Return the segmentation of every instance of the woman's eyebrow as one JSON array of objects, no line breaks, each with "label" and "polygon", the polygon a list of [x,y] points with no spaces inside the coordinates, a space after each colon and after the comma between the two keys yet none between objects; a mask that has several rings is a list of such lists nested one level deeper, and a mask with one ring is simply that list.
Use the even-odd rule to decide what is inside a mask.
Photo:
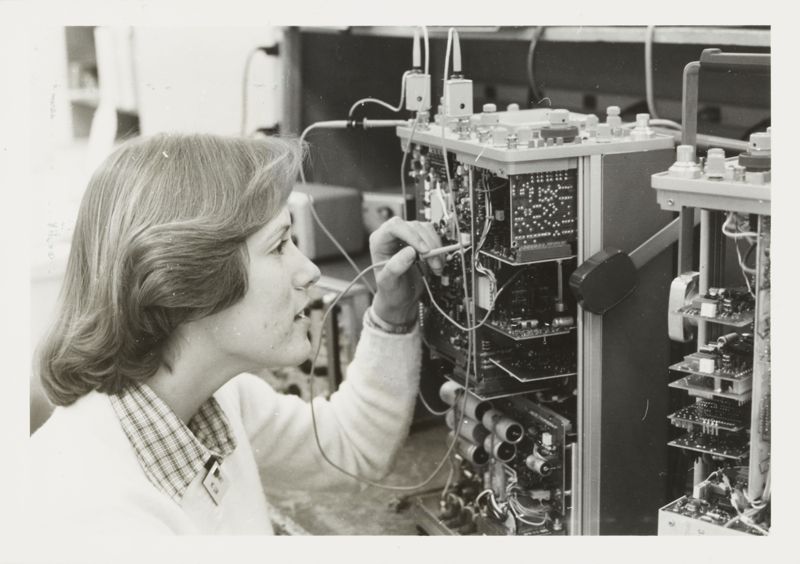
[{"label": "woman's eyebrow", "polygon": [[270,246],[282,239],[291,229],[291,224],[283,224],[278,230],[273,232],[265,238],[264,245]]}]

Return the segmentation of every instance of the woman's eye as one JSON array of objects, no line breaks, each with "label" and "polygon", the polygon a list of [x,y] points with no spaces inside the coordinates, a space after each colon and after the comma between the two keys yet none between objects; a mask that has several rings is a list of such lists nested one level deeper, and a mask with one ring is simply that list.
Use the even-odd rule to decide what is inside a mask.
[{"label": "woman's eye", "polygon": [[279,254],[283,254],[284,250],[288,243],[289,243],[290,239],[282,239],[278,246],[275,248],[273,252]]}]

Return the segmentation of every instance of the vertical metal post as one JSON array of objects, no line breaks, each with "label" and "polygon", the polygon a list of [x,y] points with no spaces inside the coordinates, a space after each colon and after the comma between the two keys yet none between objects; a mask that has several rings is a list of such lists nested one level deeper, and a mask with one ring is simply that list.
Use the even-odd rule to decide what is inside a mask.
[{"label": "vertical metal post", "polygon": [[[713,268],[712,264],[711,233],[711,211],[703,209],[701,212],[699,260],[699,294],[704,296],[709,289],[711,273]],[[697,326],[697,343],[698,347],[705,345],[707,340],[707,322],[698,319]]]},{"label": "vertical metal post", "polygon": [[[578,389],[581,412],[579,416],[579,437],[582,442],[581,492],[582,496],[582,534],[596,535],[600,533],[601,443],[602,373],[602,316],[583,311],[579,317],[582,321],[579,336],[579,374]],[[603,246],[602,227],[602,156],[593,155],[587,159],[582,159],[584,166],[583,182],[580,187],[583,197],[582,201],[581,236],[582,246],[579,262],[602,250]]]},{"label": "vertical metal post", "polygon": [[752,396],[748,485],[748,495],[751,501],[763,496],[766,476],[770,468],[770,439],[771,361],[770,329],[771,307],[770,257],[771,219],[766,216],[759,216],[757,270],[755,287],[756,299],[754,334],[753,384]]},{"label": "vertical metal post", "polygon": [[680,227],[678,243],[678,267],[677,274],[679,275],[692,270],[693,241],[693,237],[695,210],[694,208],[682,206],[679,213],[680,221]]}]

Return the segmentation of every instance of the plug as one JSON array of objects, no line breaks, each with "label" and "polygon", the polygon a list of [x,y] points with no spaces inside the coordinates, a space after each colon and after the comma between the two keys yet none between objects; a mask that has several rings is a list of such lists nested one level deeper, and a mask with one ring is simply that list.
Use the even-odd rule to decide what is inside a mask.
[{"label": "plug", "polygon": [[406,76],[406,110],[417,112],[422,111],[428,111],[431,107],[431,75],[420,72],[412,72]]},{"label": "plug", "polygon": [[455,74],[444,83],[444,114],[448,117],[462,117],[471,116],[473,112],[473,84],[472,80],[463,78],[460,74]]}]

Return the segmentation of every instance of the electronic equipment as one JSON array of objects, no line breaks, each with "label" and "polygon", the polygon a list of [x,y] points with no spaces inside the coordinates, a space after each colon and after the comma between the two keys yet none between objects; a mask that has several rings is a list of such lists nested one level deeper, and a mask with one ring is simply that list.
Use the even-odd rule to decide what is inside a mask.
[{"label": "electronic equipment", "polygon": [[359,253],[364,250],[365,236],[362,214],[361,192],[353,188],[308,183],[296,185],[289,196],[288,205],[293,224],[293,237],[298,248],[310,259],[316,259],[337,256],[340,252],[314,219],[311,204],[323,223],[348,253]]},{"label": "electronic equipment", "polygon": [[[668,416],[672,425],[686,431],[671,440],[668,445],[696,454],[694,493],[662,507],[659,516],[659,534],[767,534],[770,520],[768,479],[770,463],[770,310],[770,195],[769,170],[762,159],[757,170],[747,167],[755,151],[768,145],[769,139],[762,134],[753,134],[749,154],[715,163],[715,151],[691,177],[675,174],[675,169],[652,176],[661,206],[702,207],[700,273],[690,273],[697,281],[697,290],[681,300],[680,284],[673,284],[670,315],[696,328],[697,350],[669,368],[675,379],[668,386],[685,392],[695,401]],[[722,268],[725,248],[735,247],[741,270],[731,278]],[[708,479],[703,479],[713,469],[712,475],[719,477],[737,467],[737,478],[723,488],[707,488]],[[680,146],[678,159],[683,169],[695,159],[687,159],[688,146]],[[746,263],[749,256],[756,257],[751,266]],[[749,247],[743,256],[741,247]]]},{"label": "electronic equipment", "polygon": [[[669,368],[673,381],[668,385],[685,393],[694,400],[667,417],[678,430],[668,444],[690,454],[694,460],[692,492],[660,508],[658,534],[768,534],[771,522],[770,487],[771,445],[770,383],[771,373],[770,292],[771,284],[771,138],[769,130],[752,134],[747,151],[728,159],[722,149],[710,148],[704,162],[695,159],[695,149],[698,73],[705,67],[764,72],[769,70],[769,55],[733,54],[706,49],[698,62],[688,64],[685,72],[683,123],[687,124],[675,160],[668,170],[652,175],[652,184],[662,209],[680,211],[682,221],[689,223],[687,216],[700,208],[699,272],[690,272],[694,243],[691,230],[682,230],[678,260],[679,279],[672,283],[670,301],[670,338],[683,342],[695,334],[697,350]],[[733,273],[724,268],[727,255],[736,257]]]},{"label": "electronic equipment", "polygon": [[457,83],[432,124],[422,115],[416,123],[396,129],[403,149],[407,151],[418,219],[432,221],[445,245],[463,244],[465,251],[446,254],[443,275],[426,277],[432,298],[423,297],[422,327],[427,356],[421,387],[424,391],[443,374],[448,378],[440,389],[443,406],[451,405],[448,421],[456,447],[456,471],[446,490],[417,497],[418,526],[430,534],[625,534],[656,531],[654,509],[663,505],[667,405],[662,385],[651,376],[668,363],[668,340],[651,338],[666,333],[666,288],[672,277],[669,252],[660,253],[636,272],[636,285],[614,296],[615,308],[604,297],[603,315],[583,309],[569,290],[569,278],[583,262],[609,247],[628,253],[670,221],[670,214],[660,211],[648,186],[650,174],[669,165],[674,151],[671,137],[621,127],[612,109],[605,124],[593,116],[546,109],[499,111],[487,104],[481,114],[469,115],[448,106],[464,96]]}]

